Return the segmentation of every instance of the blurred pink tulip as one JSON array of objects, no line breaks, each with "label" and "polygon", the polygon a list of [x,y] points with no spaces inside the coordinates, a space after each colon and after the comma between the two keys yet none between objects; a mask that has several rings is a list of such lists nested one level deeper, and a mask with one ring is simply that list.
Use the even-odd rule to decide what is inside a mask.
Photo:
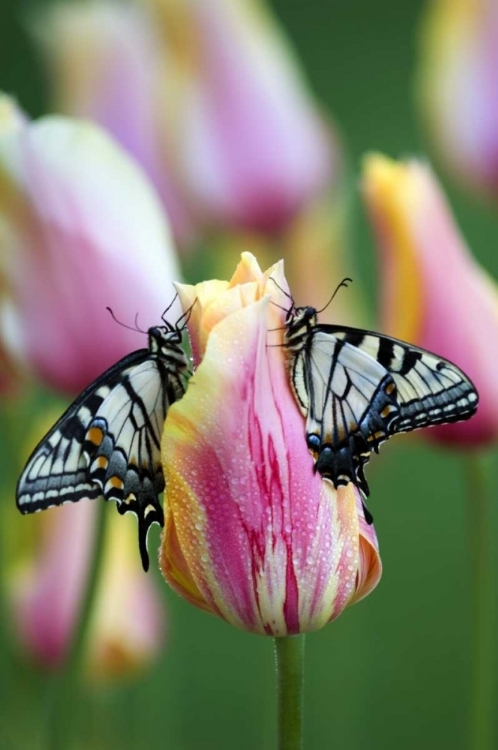
[{"label": "blurred pink tulip", "polygon": [[[89,564],[96,508],[90,501],[74,505],[66,505],[48,512],[37,519],[37,546],[10,582],[17,637],[23,647],[32,658],[44,667],[55,668],[62,664],[74,631]],[[164,614],[151,578],[143,575],[136,549],[136,529],[111,512],[100,582],[88,634],[85,670],[94,678],[108,678],[130,672],[148,663],[161,649],[164,635]]]},{"label": "blurred pink tulip", "polygon": [[85,571],[88,564],[94,525],[94,506],[88,502],[80,505],[65,505],[57,512],[51,510],[41,517],[36,516],[37,526],[36,551],[30,550],[30,556],[24,563],[11,582],[11,591],[18,639],[32,657],[45,666],[54,667],[60,664],[63,660],[76,619],[78,606],[84,584]]},{"label": "blurred pink tulip", "polygon": [[152,19],[141,5],[121,2],[76,2],[51,5],[43,15],[38,14],[32,26],[43,47],[48,62],[53,101],[58,111],[79,117],[89,118],[108,130],[121,146],[130,153],[143,168],[163,200],[175,239],[182,244],[191,239],[194,231],[188,209],[164,141],[160,103],[164,61],[160,39]]},{"label": "blurred pink tulip", "polygon": [[421,58],[419,76],[419,99],[422,110],[436,144],[449,166],[467,183],[498,198],[498,111],[497,100],[498,80],[498,5],[495,0],[433,0],[427,4],[421,36]]},{"label": "blurred pink tulip", "polygon": [[33,123],[25,122],[13,102],[5,98],[0,101],[0,220],[3,226],[0,257],[7,288],[0,311],[0,332],[5,346],[9,346],[43,378],[54,387],[71,391],[79,391],[123,355],[146,344],[144,337],[117,324],[109,315],[106,306],[110,306],[119,320],[132,326],[137,314],[141,328],[156,324],[173,296],[173,286],[168,293],[168,285],[178,274],[176,259],[168,228],[158,199],[138,167],[96,126],[59,117],[47,117]]},{"label": "blurred pink tulip", "polygon": [[495,283],[475,262],[455,224],[448,205],[432,172],[426,164],[415,160],[396,162],[380,155],[370,155],[365,162],[363,185],[364,197],[376,236],[380,253],[382,306],[380,329],[389,334],[440,354],[459,365],[476,385],[480,400],[478,412],[469,422],[440,426],[426,432],[431,438],[445,442],[465,445],[485,443],[498,438],[498,380],[495,375],[498,365],[498,291]]},{"label": "blurred pink tulip", "polygon": [[265,7],[257,0],[209,0],[166,3],[151,0],[137,7],[124,2],[60,3],[36,19],[35,31],[42,40],[49,64],[56,107],[67,113],[91,118],[108,129],[142,165],[163,198],[176,237],[182,244],[192,238],[198,226],[219,225],[272,233],[283,228],[295,214],[337,176],[338,149],[332,129],[319,114],[290,49]]},{"label": "blurred pink tulip", "polygon": [[259,634],[282,636],[315,630],[336,618],[345,608],[368,594],[380,579],[381,567],[375,530],[364,521],[360,495],[352,484],[338,490],[314,472],[304,436],[304,421],[290,388],[283,347],[279,346],[288,299],[281,290],[287,289],[281,262],[263,274],[252,256],[245,252],[231,282],[212,281],[194,286],[177,285],[185,309],[192,309],[189,326],[197,368],[185,397],[170,409],[164,430],[163,461],[166,475],[165,522],[160,563],[167,582],[189,602],[228,621],[232,625]]},{"label": "blurred pink tulip", "polygon": [[332,130],[324,121],[311,98],[292,52],[274,21],[261,3],[254,0],[207,0],[203,2],[165,3],[149,0],[162,18],[166,41],[181,40],[170,51],[172,70],[165,70],[165,76],[175,76],[177,84],[173,92],[175,101],[170,134],[184,183],[203,221],[264,232],[278,232],[302,207],[336,177],[338,153]]}]

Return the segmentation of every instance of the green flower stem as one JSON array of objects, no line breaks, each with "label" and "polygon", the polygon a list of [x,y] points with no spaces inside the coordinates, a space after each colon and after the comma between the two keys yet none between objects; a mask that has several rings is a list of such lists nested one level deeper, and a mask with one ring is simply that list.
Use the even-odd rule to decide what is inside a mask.
[{"label": "green flower stem", "polygon": [[496,747],[494,741],[495,701],[495,678],[494,674],[495,658],[495,598],[491,536],[491,502],[488,461],[483,455],[475,454],[467,459],[467,469],[469,508],[469,538],[470,558],[472,637],[472,686],[470,728],[470,750],[492,750]]},{"label": "green flower stem", "polygon": [[305,635],[301,634],[294,636],[274,638],[277,679],[278,701],[278,750],[302,750],[303,744],[303,697],[304,675],[304,651]]},{"label": "green flower stem", "polygon": [[106,521],[108,509],[104,501],[100,500],[96,502],[96,515],[90,566],[88,570],[87,579],[72,639],[61,672],[55,675],[49,697],[47,732],[44,745],[48,750],[70,750],[75,734],[76,720],[76,712],[80,702],[78,693],[82,662],[85,651],[87,635],[98,587],[104,548]]}]

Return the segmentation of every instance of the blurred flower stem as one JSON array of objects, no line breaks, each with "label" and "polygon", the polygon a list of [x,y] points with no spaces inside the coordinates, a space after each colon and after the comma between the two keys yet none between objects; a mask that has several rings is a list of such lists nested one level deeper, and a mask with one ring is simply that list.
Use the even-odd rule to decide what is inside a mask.
[{"label": "blurred flower stem", "polygon": [[303,698],[304,676],[304,656],[305,634],[284,637],[278,637],[274,638],[278,699],[278,750],[302,750],[303,744]]},{"label": "blurred flower stem", "polygon": [[61,669],[54,677],[47,708],[47,717],[46,734],[43,746],[50,750],[69,750],[71,746],[71,734],[74,738],[76,723],[76,712],[79,705],[78,692],[82,661],[86,645],[86,638],[92,615],[97,592],[104,553],[107,513],[107,507],[103,501],[99,501],[95,524],[93,546],[86,584],[72,638]]},{"label": "blurred flower stem", "polygon": [[495,700],[494,694],[495,688],[495,599],[491,536],[492,532],[490,480],[489,476],[490,468],[488,457],[482,453],[475,453],[470,455],[466,463],[469,501],[469,546],[470,560],[472,631],[472,670],[469,738],[469,747],[473,750],[492,750],[495,746],[494,742]]}]

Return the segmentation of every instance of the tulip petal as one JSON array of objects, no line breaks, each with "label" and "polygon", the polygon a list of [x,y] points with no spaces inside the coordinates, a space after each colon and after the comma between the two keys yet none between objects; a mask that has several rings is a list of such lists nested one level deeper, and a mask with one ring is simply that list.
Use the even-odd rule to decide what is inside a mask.
[{"label": "tulip petal", "polygon": [[382,565],[379,553],[378,542],[373,524],[368,524],[365,519],[360,495],[356,494],[356,500],[360,526],[359,549],[359,557],[358,574],[356,584],[356,590],[350,604],[356,603],[367,596],[377,585],[380,579],[382,572]]}]

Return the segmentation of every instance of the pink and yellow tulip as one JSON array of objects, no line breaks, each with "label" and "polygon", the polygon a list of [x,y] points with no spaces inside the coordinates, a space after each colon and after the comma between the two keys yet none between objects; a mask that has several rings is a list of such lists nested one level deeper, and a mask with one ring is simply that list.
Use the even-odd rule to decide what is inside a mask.
[{"label": "pink and yellow tulip", "polygon": [[281,263],[263,273],[252,256],[245,253],[231,281],[211,281],[195,286],[177,285],[184,309],[193,306],[189,326],[197,369],[184,398],[170,409],[163,437],[163,460],[166,474],[165,523],[160,560],[161,568],[168,583],[189,602],[228,621],[235,626],[255,633],[280,636],[315,630],[337,617],[345,607],[367,595],[379,580],[381,568],[374,528],[364,521],[360,497],[353,485],[337,490],[313,471],[313,461],[306,447],[304,421],[290,388],[282,342],[282,326],[289,301]]},{"label": "pink and yellow tulip", "polygon": [[479,393],[480,403],[477,415],[468,422],[445,425],[427,431],[431,438],[455,444],[481,444],[496,439],[498,432],[498,381],[495,375],[498,364],[498,291],[495,283],[474,260],[452,217],[450,209],[432,171],[427,164],[414,160],[396,162],[380,155],[370,155],[365,162],[363,185],[364,197],[377,240],[380,254],[381,331],[428,349],[454,362],[466,372],[475,384]]},{"label": "pink and yellow tulip", "polygon": [[74,392],[80,390],[126,353],[140,347],[139,334],[115,323],[105,308],[110,305],[119,321],[133,325],[136,314],[143,328],[157,323],[167,304],[165,293],[169,281],[178,277],[177,263],[167,223],[156,195],[140,170],[103,131],[90,123],[58,117],[45,117],[31,124],[7,96],[0,99],[0,221],[3,227],[0,242],[0,267],[3,281],[0,308],[0,332],[3,347],[53,387]]}]

